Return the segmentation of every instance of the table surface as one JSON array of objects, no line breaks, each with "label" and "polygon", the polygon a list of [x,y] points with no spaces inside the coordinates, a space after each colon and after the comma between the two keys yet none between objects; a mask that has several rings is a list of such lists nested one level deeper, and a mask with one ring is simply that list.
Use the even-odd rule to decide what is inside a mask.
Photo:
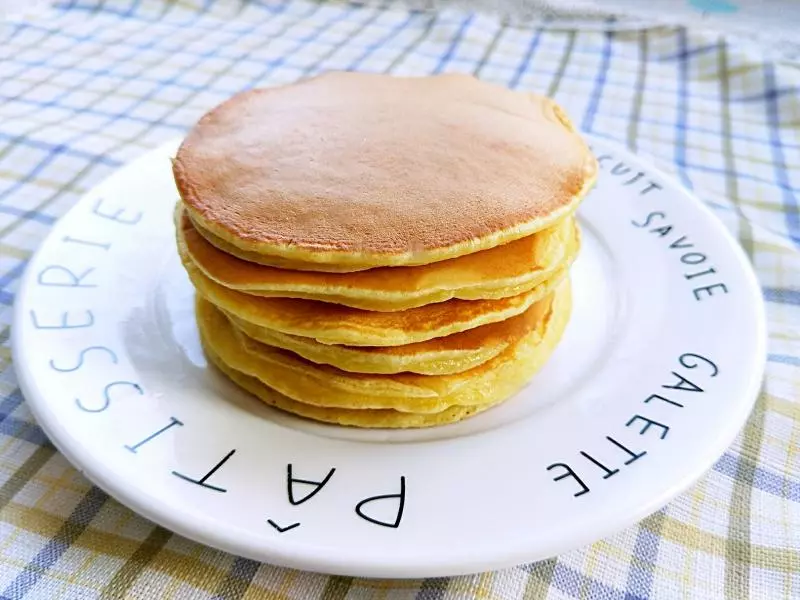
[{"label": "table surface", "polygon": [[[718,35],[675,27],[579,29],[558,20],[525,24],[450,9],[434,13],[300,1],[239,2],[85,0],[7,17],[0,28],[0,599],[191,598],[359,599],[718,598],[800,598],[800,159],[800,65]],[[584,131],[625,145],[675,176],[712,207],[745,247],[762,283],[768,311],[769,358],[763,394],[742,433],[702,480],[658,513],[608,539],[552,559],[499,572],[449,579],[390,581],[330,577],[263,565],[198,545],[151,524],[96,489],[53,448],[31,416],[15,380],[9,337],[14,294],[27,260],[57,220],[85,192],[127,162],[168,139],[181,135],[202,113],[241,88],[287,82],[324,70],[341,68],[409,74],[457,71],[474,73],[487,80],[554,95]]]}]

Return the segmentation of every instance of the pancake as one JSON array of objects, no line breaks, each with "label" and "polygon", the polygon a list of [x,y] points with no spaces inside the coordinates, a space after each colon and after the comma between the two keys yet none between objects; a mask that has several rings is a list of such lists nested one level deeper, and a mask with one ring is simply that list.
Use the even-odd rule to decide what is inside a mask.
[{"label": "pancake", "polygon": [[205,352],[208,359],[213,364],[234,383],[268,405],[307,419],[344,426],[367,428],[415,428],[432,427],[457,422],[487,410],[502,400],[500,398],[493,404],[487,404],[480,406],[455,406],[439,413],[420,414],[406,413],[390,410],[371,409],[355,410],[328,408],[309,405],[294,401],[265,385],[257,379],[234,369],[223,362],[203,341]]},{"label": "pancake", "polygon": [[443,375],[463,372],[483,364],[501,353],[535,330],[538,323],[545,317],[550,305],[548,298],[537,302],[521,314],[501,322],[484,325],[467,331],[418,343],[389,347],[358,347],[322,344],[310,338],[290,335],[250,324],[230,314],[226,314],[231,323],[244,334],[267,345],[290,351],[314,363],[330,365],[344,371],[377,374],[393,374],[407,372],[429,375]]},{"label": "pancake", "polygon": [[289,85],[240,92],[202,117],[185,138],[172,162],[176,187],[193,221],[201,228],[242,251],[259,255],[262,264],[326,270],[350,271],[381,266],[422,265],[484,250],[540,232],[573,212],[597,178],[597,160],[559,106],[544,96],[513,91],[466,75],[407,77],[358,73],[329,73]]},{"label": "pancake", "polygon": [[499,322],[522,313],[553,290],[555,283],[564,277],[565,273],[561,272],[533,289],[520,295],[494,300],[451,300],[398,312],[373,312],[341,305],[301,299],[259,297],[225,288],[204,275],[191,261],[185,261],[184,266],[197,293],[224,311],[252,324],[283,333],[312,338],[324,344],[337,344],[353,346],[397,346],[419,342],[453,334],[491,323]]},{"label": "pancake", "polygon": [[551,308],[539,322],[537,335],[531,335],[485,364],[459,375],[431,376],[406,374],[375,376],[348,373],[306,361],[288,352],[276,349],[254,341],[238,332],[220,311],[198,296],[197,319],[204,345],[219,361],[233,370],[255,379],[268,388],[303,405],[356,412],[375,410],[416,414],[438,414],[452,407],[487,407],[506,399],[519,390],[547,360],[563,334],[571,310],[570,285],[566,281],[552,297]]},{"label": "pancake", "polygon": [[245,261],[223,252],[204,239],[205,234],[196,229],[182,208],[178,207],[176,212],[179,252],[189,258],[209,277],[223,286],[256,295],[299,298],[331,302],[368,310],[390,311],[407,309],[456,298],[467,300],[497,298],[516,295],[529,290],[550,277],[557,269],[568,266],[577,255],[580,245],[578,229],[572,216],[541,232],[499,247],[453,259],[416,267],[384,267],[353,273],[328,273],[286,270]]}]

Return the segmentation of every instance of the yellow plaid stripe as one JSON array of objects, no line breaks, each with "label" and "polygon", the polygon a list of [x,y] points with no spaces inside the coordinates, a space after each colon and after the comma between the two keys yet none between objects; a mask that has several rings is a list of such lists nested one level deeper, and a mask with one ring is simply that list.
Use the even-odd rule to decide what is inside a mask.
[{"label": "yellow plaid stripe", "polygon": [[[631,31],[578,30],[555,22],[537,26],[508,24],[491,17],[450,13],[414,15],[338,4],[213,2],[113,0],[69,3],[49,14],[5,23],[0,30],[4,60],[0,64],[0,457],[0,598],[396,599],[686,598],[800,598],[800,403],[800,289],[800,217],[797,194],[800,189],[800,73],[795,66],[771,63],[753,51],[710,34],[665,27]],[[680,498],[636,526],[586,548],[535,564],[462,578],[394,581],[330,577],[261,565],[195,544],[150,524],[90,486],[47,442],[20,397],[9,360],[10,309],[21,268],[53,224],[86,191],[124,162],[182,131],[208,108],[243,86],[279,83],[323,70],[349,67],[405,74],[465,70],[485,79],[553,94],[591,133],[621,142],[694,187],[738,236],[756,268],[768,300],[771,360],[762,397],[741,436],[710,473]]]}]

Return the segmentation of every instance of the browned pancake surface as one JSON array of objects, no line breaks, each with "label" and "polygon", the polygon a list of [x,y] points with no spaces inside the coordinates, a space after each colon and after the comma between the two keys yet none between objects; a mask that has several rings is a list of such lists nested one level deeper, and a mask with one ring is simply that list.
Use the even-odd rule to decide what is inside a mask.
[{"label": "browned pancake surface", "polygon": [[[596,173],[595,160],[553,101],[539,96],[519,93],[465,76],[451,75],[421,78],[406,78],[350,73],[332,73],[287,86],[239,93],[203,117],[184,140],[173,163],[177,186],[194,220],[213,233],[244,249],[313,261],[317,253],[336,255],[319,260],[380,261],[383,256],[386,264],[412,264],[469,253],[527,235],[548,225],[572,210],[577,197]],[[435,254],[435,250],[456,248],[453,254]]]},{"label": "browned pancake surface", "polygon": [[580,243],[578,229],[572,216],[541,232],[491,249],[456,258],[414,267],[381,267],[352,273],[338,273],[290,270],[253,263],[223,252],[206,240],[179,204],[176,211],[179,251],[196,265],[210,278],[226,287],[257,295],[301,298],[338,303],[369,310],[395,311],[456,298],[472,300],[497,298],[519,294],[552,277],[558,270],[568,267],[576,256]]}]

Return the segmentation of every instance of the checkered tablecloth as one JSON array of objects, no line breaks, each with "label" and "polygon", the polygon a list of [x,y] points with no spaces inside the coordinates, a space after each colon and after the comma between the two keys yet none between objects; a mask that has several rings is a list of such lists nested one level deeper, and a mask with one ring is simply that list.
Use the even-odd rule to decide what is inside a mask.
[{"label": "checkered tablecloth", "polygon": [[[673,27],[634,29],[606,26],[582,29],[557,21],[521,24],[451,9],[432,13],[299,0],[250,2],[82,0],[55,4],[40,2],[0,22],[0,564],[0,599],[246,599],[349,600],[570,598],[629,599],[800,598],[800,116],[799,65],[774,63],[756,50],[717,36]],[[252,562],[195,544],[149,523],[93,487],[54,450],[32,418],[16,383],[8,341],[15,290],[27,260],[59,217],[85,192],[126,162],[186,130],[204,111],[242,88],[290,81],[327,69],[354,69],[409,74],[467,71],[493,82],[553,94],[585,131],[621,143],[667,170],[711,205],[739,239],[755,265],[768,305],[770,352],[764,392],[742,434],[702,481],[667,507],[636,526],[586,548],[535,564],[462,578],[403,581],[360,580],[304,573]]]}]

